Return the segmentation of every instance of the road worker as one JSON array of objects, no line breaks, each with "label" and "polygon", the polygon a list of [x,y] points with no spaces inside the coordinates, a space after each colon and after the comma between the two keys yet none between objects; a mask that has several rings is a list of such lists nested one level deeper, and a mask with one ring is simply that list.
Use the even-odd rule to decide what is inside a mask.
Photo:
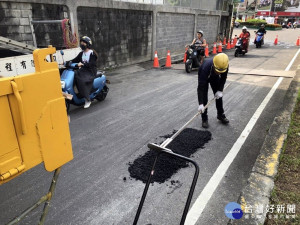
[{"label": "road worker", "polygon": [[202,113],[202,128],[208,128],[209,126],[208,122],[207,109],[203,110],[208,101],[208,90],[210,85],[214,94],[216,98],[217,118],[219,120],[224,124],[228,124],[229,122],[224,113],[223,104],[223,91],[227,76],[229,65],[229,59],[227,55],[223,53],[221,53],[212,58],[208,59],[204,61],[198,72],[198,90],[197,88],[198,96],[198,100],[199,104],[198,111]]}]

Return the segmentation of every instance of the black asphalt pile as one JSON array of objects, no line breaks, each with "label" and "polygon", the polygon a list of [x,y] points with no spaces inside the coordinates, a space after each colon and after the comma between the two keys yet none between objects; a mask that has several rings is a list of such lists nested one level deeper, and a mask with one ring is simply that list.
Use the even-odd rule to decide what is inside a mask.
[{"label": "black asphalt pile", "polygon": [[[208,131],[203,131],[190,128],[187,128],[180,133],[167,147],[176,153],[187,157],[191,157],[198,149],[202,149],[207,142],[211,139],[211,133]],[[154,182],[163,183],[167,180],[171,178],[179,169],[183,168],[188,167],[188,163],[180,159],[171,157],[163,153],[159,158],[157,162],[154,175],[152,178],[152,183]],[[128,170],[131,177],[146,183],[148,177],[157,153],[156,151],[150,150],[136,159],[135,159],[133,163],[129,163],[129,167]],[[167,138],[172,136],[172,134],[163,136],[163,137]]]}]

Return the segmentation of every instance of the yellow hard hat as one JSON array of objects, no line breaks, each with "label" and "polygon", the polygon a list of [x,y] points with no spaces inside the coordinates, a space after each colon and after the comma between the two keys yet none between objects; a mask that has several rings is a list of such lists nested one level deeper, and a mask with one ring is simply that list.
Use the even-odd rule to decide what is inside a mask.
[{"label": "yellow hard hat", "polygon": [[227,69],[229,64],[229,59],[227,55],[223,53],[221,53],[217,55],[213,58],[213,63],[214,67],[217,72],[222,73],[226,72]]}]

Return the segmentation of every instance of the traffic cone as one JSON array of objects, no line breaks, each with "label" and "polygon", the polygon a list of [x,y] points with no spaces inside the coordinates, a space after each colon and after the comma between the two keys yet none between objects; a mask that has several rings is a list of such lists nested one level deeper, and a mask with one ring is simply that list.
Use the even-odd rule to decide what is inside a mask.
[{"label": "traffic cone", "polygon": [[234,48],[234,40],[232,38],[231,43],[231,48]]},{"label": "traffic cone", "polygon": [[234,42],[234,48],[237,42],[237,35],[235,35]]},{"label": "traffic cone", "polygon": [[208,43],[205,48],[205,57],[209,57],[209,54]]},{"label": "traffic cone", "polygon": [[155,68],[159,68],[159,62],[157,54],[157,51],[155,51],[154,61],[153,66]]},{"label": "traffic cone", "polygon": [[226,45],[226,37],[224,37],[223,44],[224,45]]},{"label": "traffic cone", "polygon": [[299,36],[296,42],[296,46],[300,46],[300,36]]},{"label": "traffic cone", "polygon": [[222,53],[222,42],[220,40],[218,48],[218,53]]},{"label": "traffic cone", "polygon": [[165,68],[171,68],[171,61],[170,50],[168,50],[167,55],[165,66]]},{"label": "traffic cone", "polygon": [[185,63],[187,59],[187,52],[188,48],[185,48],[185,50],[183,62]]},{"label": "traffic cone", "polygon": [[216,43],[217,42],[214,42],[213,49],[212,55],[213,54],[217,54]]},{"label": "traffic cone", "polygon": [[231,44],[229,39],[228,41],[227,48],[225,49],[230,50],[231,48]]},{"label": "traffic cone", "polygon": [[278,36],[277,34],[274,42],[274,45],[277,45],[278,43]]}]

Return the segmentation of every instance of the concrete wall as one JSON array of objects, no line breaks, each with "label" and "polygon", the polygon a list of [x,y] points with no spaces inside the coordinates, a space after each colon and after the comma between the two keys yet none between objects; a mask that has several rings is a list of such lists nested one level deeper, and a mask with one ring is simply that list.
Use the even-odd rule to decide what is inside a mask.
[{"label": "concrete wall", "polygon": [[29,44],[33,44],[31,32],[29,24],[28,15],[32,15],[32,9],[31,4],[21,4],[9,2],[0,2],[0,36],[5,36],[3,37],[11,38],[17,41],[24,41],[28,43]]},{"label": "concrete wall", "polygon": [[152,12],[148,11],[129,10],[117,9],[96,8],[84,7],[78,7],[77,13],[78,15],[78,30],[81,35],[87,35],[92,39],[94,44],[93,47],[99,54],[100,58],[100,64],[103,66],[121,65],[125,63],[145,61],[151,59],[152,45]]},{"label": "concrete wall", "polygon": [[[221,9],[223,1],[224,0],[164,0],[164,4],[167,5],[171,6],[190,7],[195,9],[208,10],[217,10]],[[132,1],[140,1],[138,0],[129,0]]]},{"label": "concrete wall", "polygon": [[[140,4],[120,1],[104,0],[99,1],[95,0],[85,0],[81,1],[65,0],[7,0],[0,3],[0,36],[8,37],[15,40],[33,44],[31,34],[28,15],[32,16],[33,20],[60,20],[68,17],[72,23],[72,28],[79,36],[88,35],[93,39],[95,49],[100,54],[100,66],[103,67],[125,65],[131,64],[152,59],[154,51],[157,50],[160,59],[166,57],[167,50],[170,50],[172,55],[184,52],[184,46],[192,41],[195,36],[196,30],[201,29],[205,32],[205,38],[211,44],[216,40],[218,33],[228,29],[224,25],[229,26],[224,21],[228,20],[229,16],[229,12],[222,12],[223,0],[199,0],[200,9],[195,9],[188,7],[173,7],[166,5]],[[61,48],[63,44],[63,38],[60,24],[52,25],[41,25],[34,25],[38,46],[43,47],[51,44],[57,48]],[[194,0],[190,4],[196,4]],[[183,2],[189,4],[188,0]]]},{"label": "concrete wall", "polygon": [[191,43],[193,39],[194,33],[194,25],[195,15],[191,14],[169,13],[165,13],[157,13],[156,26],[156,48],[159,57],[166,57],[167,53],[167,49],[171,51],[171,54],[176,53],[180,53],[185,51],[185,45]]},{"label": "concrete wall", "polygon": [[218,34],[218,32],[220,17],[218,16],[212,16],[198,15],[197,18],[197,30],[203,30],[204,34],[204,38],[205,38],[209,45],[212,45],[215,40],[216,42],[216,38]]},{"label": "concrete wall", "polygon": [[[43,4],[19,2],[0,2],[0,35],[17,41],[26,42],[27,44],[34,45],[33,40],[30,24],[30,16],[32,20],[58,20],[64,18],[64,12],[68,11],[67,7],[63,5]],[[59,48],[64,47],[62,36],[62,30],[60,24],[41,24],[37,25],[33,25],[38,47],[44,47],[50,44]]]},{"label": "concrete wall", "polygon": [[[63,33],[62,29],[61,24],[33,24],[37,42],[37,46],[41,47],[45,47],[49,45],[50,44],[57,47],[57,48],[61,48],[65,45],[64,44],[62,33]],[[55,20],[64,19],[64,12],[67,13],[68,11],[67,7],[64,5],[37,4],[36,4],[31,4],[32,8],[32,20],[36,21],[49,20]]]}]

